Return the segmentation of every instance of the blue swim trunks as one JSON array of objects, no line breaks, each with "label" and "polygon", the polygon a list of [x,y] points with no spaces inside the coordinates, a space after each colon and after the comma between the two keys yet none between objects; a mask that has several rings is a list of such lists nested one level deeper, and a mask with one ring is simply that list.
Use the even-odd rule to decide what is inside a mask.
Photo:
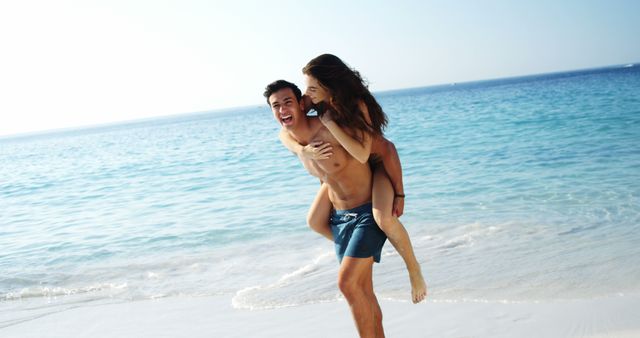
[{"label": "blue swim trunks", "polygon": [[334,210],[331,214],[330,220],[331,230],[333,234],[336,252],[339,262],[342,262],[343,256],[347,256],[359,258],[367,258],[373,256],[375,262],[380,262],[382,248],[387,237],[375,222],[372,212],[372,204],[368,203],[349,210]]}]

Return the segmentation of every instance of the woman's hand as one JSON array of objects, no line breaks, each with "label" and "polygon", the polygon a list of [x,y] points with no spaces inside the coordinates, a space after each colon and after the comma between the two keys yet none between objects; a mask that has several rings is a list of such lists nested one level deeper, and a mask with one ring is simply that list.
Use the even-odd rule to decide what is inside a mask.
[{"label": "woman's hand", "polygon": [[397,217],[399,218],[403,214],[404,206],[404,197],[400,197],[396,196],[397,197],[394,197],[392,214]]},{"label": "woman's hand", "polygon": [[332,147],[330,143],[325,143],[321,141],[314,141],[307,145],[302,148],[301,156],[306,159],[320,160],[324,160],[329,158],[332,154]]}]

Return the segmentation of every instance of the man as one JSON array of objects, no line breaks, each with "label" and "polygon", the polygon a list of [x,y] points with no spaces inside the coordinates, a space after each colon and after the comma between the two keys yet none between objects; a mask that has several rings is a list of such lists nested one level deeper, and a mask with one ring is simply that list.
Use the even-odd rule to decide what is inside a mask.
[{"label": "man", "polygon": [[301,93],[297,86],[284,80],[279,80],[268,85],[264,94],[276,120],[296,140],[303,145],[318,143],[331,144],[333,153],[328,159],[318,160],[300,158],[303,164],[311,174],[319,178],[323,183],[314,203],[320,203],[319,199],[328,197],[335,210],[331,214],[331,231],[323,234],[326,238],[333,239],[340,264],[338,279],[338,286],[349,303],[360,337],[384,337],[382,322],[382,313],[373,290],[372,277],[373,261],[379,262],[382,248],[386,239],[384,232],[377,226],[373,218],[371,202],[372,180],[372,173],[368,164],[359,162],[347,152],[317,118],[307,118],[303,111],[304,105],[301,99]]}]

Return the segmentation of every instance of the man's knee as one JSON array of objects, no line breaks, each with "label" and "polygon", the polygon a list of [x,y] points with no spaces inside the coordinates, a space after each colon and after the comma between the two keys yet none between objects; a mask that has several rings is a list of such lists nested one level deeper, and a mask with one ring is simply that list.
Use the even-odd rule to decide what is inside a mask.
[{"label": "man's knee", "polygon": [[338,277],[338,287],[344,296],[348,299],[354,296],[357,292],[361,291],[361,286],[357,279],[352,276],[348,274],[341,273]]}]

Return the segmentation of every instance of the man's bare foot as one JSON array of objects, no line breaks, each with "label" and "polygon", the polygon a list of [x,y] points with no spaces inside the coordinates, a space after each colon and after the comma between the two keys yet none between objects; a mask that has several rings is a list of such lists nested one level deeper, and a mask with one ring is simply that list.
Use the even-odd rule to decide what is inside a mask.
[{"label": "man's bare foot", "polygon": [[412,289],[412,300],[414,304],[416,304],[422,301],[426,298],[427,294],[427,286],[421,272],[419,268],[418,270],[410,274],[410,278]]}]

